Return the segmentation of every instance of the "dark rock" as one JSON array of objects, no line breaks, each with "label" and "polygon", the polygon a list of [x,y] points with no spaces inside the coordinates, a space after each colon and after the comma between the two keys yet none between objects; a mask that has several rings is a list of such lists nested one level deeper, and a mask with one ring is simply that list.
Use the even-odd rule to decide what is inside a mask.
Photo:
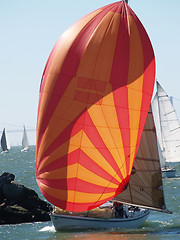
[{"label": "dark rock", "polygon": [[12,202],[18,202],[22,201],[27,198],[33,196],[37,197],[38,196],[35,192],[34,190],[27,188],[21,184],[14,181],[13,181],[9,183],[4,182],[1,187],[3,195],[7,201]]},{"label": "dark rock", "polygon": [[33,218],[31,212],[21,207],[16,205],[12,206],[9,206],[9,205],[0,210],[0,223],[3,224],[13,224],[29,222],[33,222]]},{"label": "dark rock", "polygon": [[9,183],[12,181],[14,181],[15,177],[15,175],[10,173],[4,172],[0,177],[0,184],[4,182]]},{"label": "dark rock", "polygon": [[33,190],[26,187],[21,184],[14,181],[15,177],[13,174],[7,173],[3,173],[0,177],[0,224],[11,224],[31,222],[42,221],[49,221],[50,219],[49,214],[52,210],[52,206],[39,198],[37,193]]}]

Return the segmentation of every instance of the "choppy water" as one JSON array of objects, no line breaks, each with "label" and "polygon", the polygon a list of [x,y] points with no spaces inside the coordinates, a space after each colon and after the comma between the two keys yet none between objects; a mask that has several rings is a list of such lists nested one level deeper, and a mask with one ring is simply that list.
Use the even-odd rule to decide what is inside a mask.
[{"label": "choppy water", "polygon": [[[141,228],[134,230],[119,231],[111,229],[111,230],[86,231],[56,232],[51,222],[10,225],[0,225],[0,240],[39,240],[37,239],[46,240],[60,240],[69,239],[73,240],[75,239],[102,240],[110,239],[115,240],[119,239],[128,240],[132,239],[137,240],[180,240],[180,167],[177,172],[178,177],[173,179],[163,179],[164,185],[166,203],[168,210],[172,211],[173,215],[162,213],[152,211],[148,219]],[[0,174],[6,171],[15,174],[15,180],[28,187],[34,189],[38,193],[40,198],[44,199],[36,183],[35,174],[35,145],[26,153],[20,151],[20,147],[13,147],[8,154],[0,154],[1,169]]]}]

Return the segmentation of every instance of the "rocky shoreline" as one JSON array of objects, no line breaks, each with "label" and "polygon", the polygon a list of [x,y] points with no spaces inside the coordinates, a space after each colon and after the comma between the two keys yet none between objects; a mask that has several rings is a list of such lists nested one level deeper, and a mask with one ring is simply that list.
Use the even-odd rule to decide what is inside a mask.
[{"label": "rocky shoreline", "polygon": [[4,172],[0,177],[0,225],[5,224],[13,224],[24,223],[44,221],[50,221],[50,217],[49,214],[52,210],[52,206],[48,203],[40,199],[35,191],[29,188],[28,188],[21,184],[14,181],[15,177],[12,173],[8,173]]}]

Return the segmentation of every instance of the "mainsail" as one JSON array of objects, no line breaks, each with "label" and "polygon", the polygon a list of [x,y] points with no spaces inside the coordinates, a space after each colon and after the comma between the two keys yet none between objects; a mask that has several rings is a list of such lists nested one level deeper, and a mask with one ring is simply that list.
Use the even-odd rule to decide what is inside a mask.
[{"label": "mainsail", "polygon": [[157,144],[157,139],[153,116],[151,107],[150,107],[144,128],[139,146],[135,160],[128,187],[126,190],[114,198],[113,200],[124,202],[124,203],[147,208],[159,211],[168,212],[166,209],[164,197],[161,170]]},{"label": "mainsail", "polygon": [[4,150],[4,152],[9,150],[10,149],[10,145],[8,140],[7,135],[5,128],[4,127],[3,132],[1,138],[1,147],[3,152]]},{"label": "mainsail", "polygon": [[160,152],[161,162],[162,167],[165,167],[167,162],[180,162],[180,126],[175,109],[169,97],[160,84],[157,81],[157,91],[153,99],[152,103],[152,107],[155,123],[157,134],[159,145]]},{"label": "mainsail", "polygon": [[24,127],[23,133],[22,144],[22,150],[26,151],[27,150],[29,149],[29,143],[26,131],[25,126]]},{"label": "mainsail", "polygon": [[155,76],[155,61],[153,49],[146,31],[137,17],[124,0],[103,7],[85,16],[68,29],[59,39],[55,45],[46,64],[42,78],[40,91],[37,128],[36,175],[38,184],[41,191],[48,201],[60,208],[75,212],[90,210],[104,203],[119,194],[127,187],[150,104],[153,91]]}]

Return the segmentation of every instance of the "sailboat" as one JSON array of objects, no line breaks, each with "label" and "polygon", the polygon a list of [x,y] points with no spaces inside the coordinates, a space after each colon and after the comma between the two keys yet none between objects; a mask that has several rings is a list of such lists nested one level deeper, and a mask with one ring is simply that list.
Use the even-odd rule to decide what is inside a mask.
[{"label": "sailboat", "polygon": [[21,151],[26,152],[29,150],[29,143],[26,131],[25,126],[24,127],[23,135],[22,142],[22,147]]},{"label": "sailboat", "polygon": [[2,152],[0,153],[6,153],[10,150],[10,146],[7,135],[5,128],[4,128],[2,133],[1,140],[1,144]]},{"label": "sailboat", "polygon": [[180,126],[178,118],[175,110],[170,98],[164,90],[158,81],[157,82],[157,90],[152,102],[152,105],[155,123],[157,134],[159,151],[163,177],[175,177],[176,170],[173,168],[172,164],[176,164],[180,162]]},{"label": "sailboat", "polygon": [[[141,208],[124,218],[111,217],[107,219],[82,215],[92,213],[108,201],[114,201],[126,191],[130,196],[132,191],[136,191],[132,202],[121,199],[116,201],[149,208],[166,211],[164,200],[161,176],[155,133],[155,127],[152,127],[152,123],[143,131],[150,105],[155,81],[155,61],[153,49],[146,31],[133,11],[125,1],[120,1],[103,7],[87,15],[74,24],[61,36],[55,45],[48,59],[42,76],[40,90],[37,125],[36,160],[36,178],[40,190],[46,199],[59,209],[72,215],[51,213],[52,220],[56,229],[80,227],[101,228],[138,228],[147,217],[150,211]],[[148,134],[146,143],[152,144],[148,149],[149,144],[144,144],[139,151],[140,137],[144,135]],[[139,182],[135,183],[134,178],[138,178]],[[141,187],[140,182],[146,184]],[[156,201],[156,195],[160,199]],[[150,198],[149,202],[144,200]]]}]

